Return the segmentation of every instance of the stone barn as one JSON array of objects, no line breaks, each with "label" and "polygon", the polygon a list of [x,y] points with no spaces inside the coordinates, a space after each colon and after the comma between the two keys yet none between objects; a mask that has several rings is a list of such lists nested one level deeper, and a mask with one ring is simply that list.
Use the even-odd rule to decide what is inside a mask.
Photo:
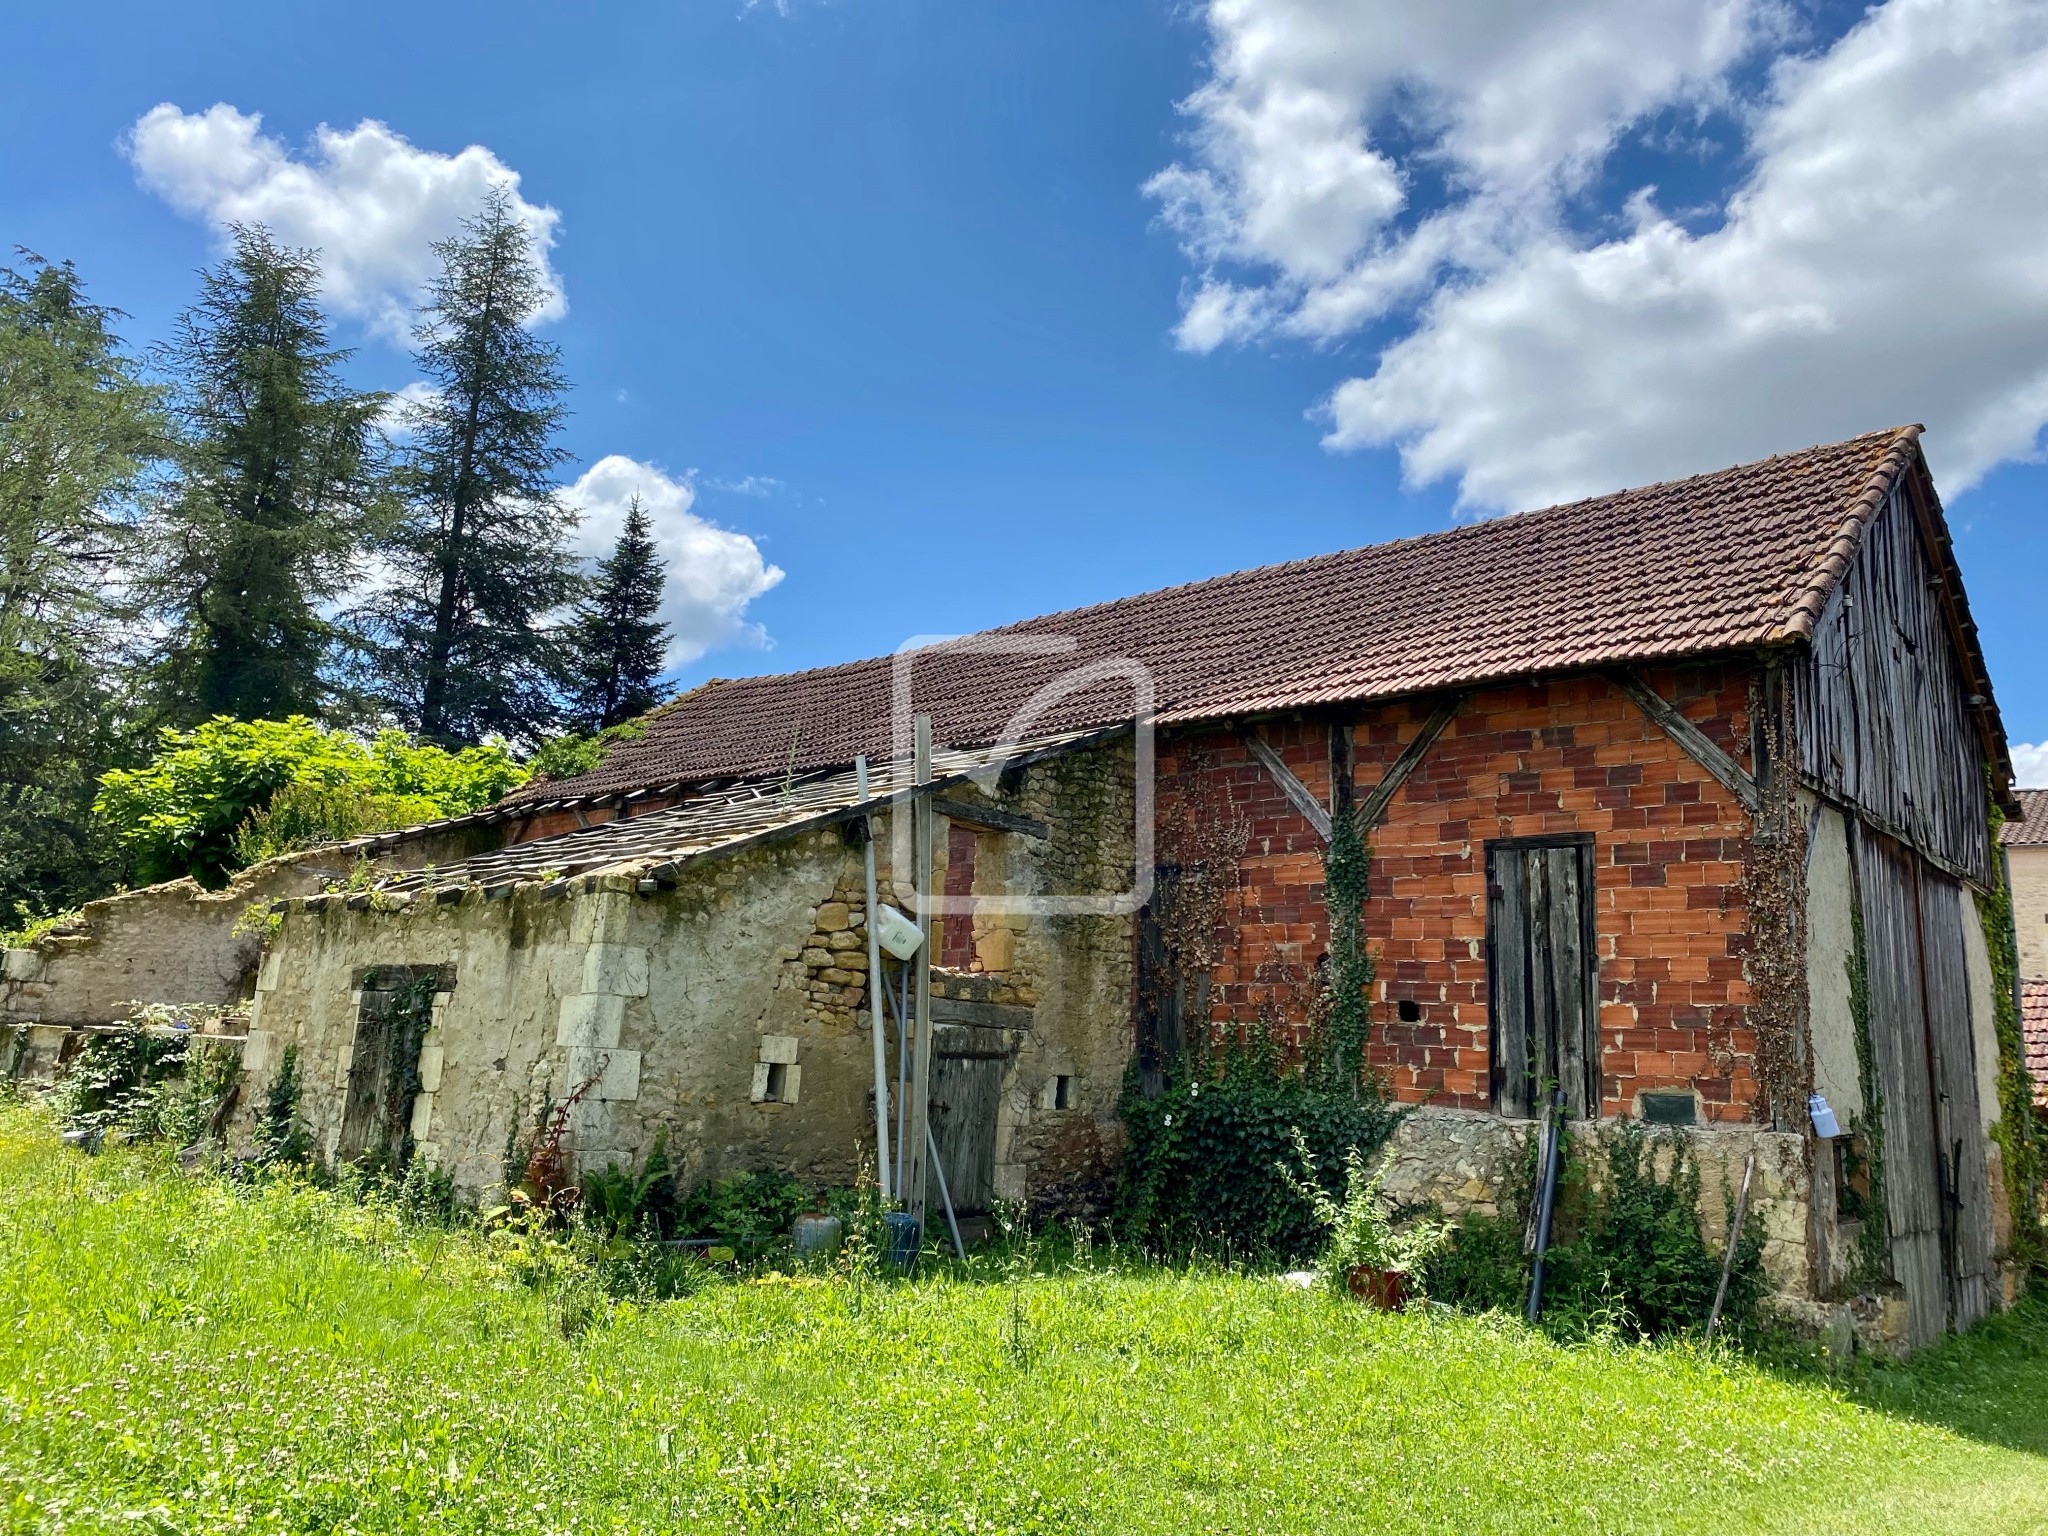
[{"label": "stone barn", "polygon": [[[246,1104],[293,1047],[307,1116],[330,1155],[409,1141],[474,1194],[494,1187],[547,1104],[563,1103],[580,1165],[637,1161],[661,1132],[695,1177],[772,1163],[815,1183],[850,1181],[877,1145],[876,1062],[901,1059],[895,1007],[876,1005],[864,857],[876,853],[880,900],[923,916],[929,943],[903,975],[906,1015],[931,1031],[928,1095],[939,1165],[959,1206],[1078,1199],[1114,1165],[1118,1096],[1204,1032],[1301,1027],[1330,938],[1322,854],[1348,817],[1371,846],[1363,929],[1376,955],[1368,1064],[1413,1112],[1397,1134],[1399,1190],[1452,1208],[1488,1207],[1554,1086],[1581,1131],[1633,1117],[1690,1140],[1708,1177],[1707,1225],[1753,1155],[1771,1277],[1790,1301],[1862,1296],[1861,1321],[1910,1345],[1968,1325],[2011,1296],[2010,1215],[1997,1144],[1992,972],[1983,899],[1998,882],[1992,806],[2015,810],[2003,732],[1917,429],[1905,428],[1643,489],[1110,602],[896,655],[790,675],[712,682],[677,700],[591,774],[527,788],[462,824],[393,835],[357,851],[403,862],[417,837],[488,836],[493,848],[351,893],[291,898],[257,983]],[[913,722],[925,716],[936,744],[926,775],[913,766]],[[1191,870],[1211,891],[1189,944]],[[1843,1134],[1819,1136],[1809,1100],[1819,1094]],[[878,779],[864,800],[851,765],[865,753]]]}]

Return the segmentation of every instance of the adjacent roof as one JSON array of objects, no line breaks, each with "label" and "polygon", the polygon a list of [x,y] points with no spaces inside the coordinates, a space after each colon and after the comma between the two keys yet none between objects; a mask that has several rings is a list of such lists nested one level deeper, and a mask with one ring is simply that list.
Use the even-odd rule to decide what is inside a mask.
[{"label": "adjacent roof", "polygon": [[2048,789],[2021,789],[2016,794],[2022,809],[2022,816],[2005,821],[2000,833],[2000,842],[2010,846],[2048,846]]},{"label": "adjacent roof", "polygon": [[[826,771],[765,780],[692,797],[672,806],[486,852],[454,864],[399,872],[379,882],[382,892],[403,892],[474,885],[492,887],[613,872],[669,876],[688,863],[843,820],[910,790],[909,776],[900,764],[879,766],[863,799],[853,770]],[[1105,733],[1065,733],[992,748],[934,753],[932,782],[942,789],[1079,747]]]},{"label": "adjacent roof", "polygon": [[2034,1102],[2048,1108],[2048,979],[2026,979],[2021,981],[2021,1009],[2025,1062],[2034,1085]]},{"label": "adjacent roof", "polygon": [[[1919,464],[1918,427],[1903,427],[1685,479],[1395,542],[1242,572],[1020,623],[914,653],[777,676],[714,681],[680,698],[591,774],[522,788],[515,802],[596,797],[714,780],[842,767],[863,751],[879,762],[901,754],[909,710],[932,714],[936,740],[954,748],[1000,741],[1007,733],[1080,730],[1132,718],[1149,702],[1163,725],[1423,693],[1546,672],[1661,661],[1805,638],[1870,520],[1904,469]],[[934,579],[945,571],[944,551],[906,544]]]}]

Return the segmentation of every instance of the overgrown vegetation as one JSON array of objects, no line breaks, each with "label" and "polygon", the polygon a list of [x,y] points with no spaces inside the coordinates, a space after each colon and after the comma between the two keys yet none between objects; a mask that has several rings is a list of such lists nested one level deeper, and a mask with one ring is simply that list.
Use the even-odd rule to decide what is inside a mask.
[{"label": "overgrown vegetation", "polygon": [[1016,1245],[898,1282],[856,1265],[818,1274],[698,1265],[695,1291],[666,1302],[608,1297],[570,1242],[509,1224],[447,1228],[411,1223],[388,1192],[323,1191],[289,1175],[245,1183],[179,1176],[164,1150],[118,1146],[93,1159],[57,1147],[43,1113],[7,1107],[0,1120],[0,1521],[5,1530],[626,1532],[906,1530],[956,1532],[1460,1530],[2020,1531],[2047,1522],[2048,1310],[2035,1303],[1901,1369],[1864,1363],[1834,1378],[1792,1361],[1763,1370],[1724,1348],[1552,1342],[1511,1320],[1422,1309],[1398,1316],[1229,1271],[1137,1267],[1100,1248]]},{"label": "overgrown vegetation", "polygon": [[[1702,1190],[1698,1165],[1681,1135],[1650,1135],[1639,1122],[1624,1119],[1598,1131],[1594,1156],[1568,1155],[1560,1184],[1546,1264],[1542,1319],[1547,1329],[1565,1338],[1606,1333],[1630,1339],[1657,1339],[1703,1332],[1720,1278],[1725,1251],[1706,1242],[1699,1213]],[[1533,1136],[1530,1155],[1500,1194],[1497,1216],[1469,1215],[1458,1224],[1456,1241],[1428,1266],[1426,1284],[1430,1297],[1466,1308],[1519,1310],[1528,1294],[1530,1261],[1524,1251],[1536,1176]],[[1762,1267],[1763,1228],[1753,1210],[1738,1240],[1722,1324],[1736,1334],[1755,1332],[1769,1284]],[[1730,1221],[1733,1217],[1733,1193],[1724,1191]],[[1582,1155],[1585,1140],[1565,1143]]]},{"label": "overgrown vegetation", "polygon": [[1993,795],[1990,816],[1991,845],[1997,858],[1998,883],[1988,899],[1979,897],[1979,909],[1993,976],[1994,1020],[1998,1045],[1997,1085],[2000,1117],[1994,1133],[2000,1147],[2013,1223],[2013,1255],[2020,1264],[2036,1270],[2048,1270],[2048,1228],[2043,1225],[2044,1157],[2048,1157],[2048,1136],[2033,1106],[2033,1085],[2026,1064],[2017,992],[2018,963],[2009,869],[1998,838],[2004,819]]},{"label": "overgrown vegetation", "polygon": [[1199,1036],[1161,1094],[1147,1097],[1134,1070],[1119,1105],[1127,1136],[1115,1223],[1120,1236],[1152,1253],[1177,1259],[1199,1254],[1251,1263],[1297,1263],[1315,1258],[1324,1237],[1317,1213],[1286,1170],[1298,1155],[1328,1197],[1341,1198],[1349,1158],[1376,1154],[1402,1115],[1370,1082],[1348,1089],[1314,1080],[1286,1059],[1274,1031],[1263,1023],[1218,1046]]},{"label": "overgrown vegetation", "polygon": [[65,1128],[85,1133],[95,1144],[113,1130],[134,1141],[166,1141],[180,1149],[200,1142],[236,1081],[240,1059],[234,1050],[201,1037],[188,1010],[144,1009],[131,1025],[91,1034],[52,1096],[54,1111]]},{"label": "overgrown vegetation", "polygon": [[450,751],[416,743],[401,731],[386,730],[368,742],[305,718],[247,721],[218,717],[187,731],[164,730],[158,752],[146,766],[105,774],[97,806],[145,883],[187,874],[207,885],[223,884],[226,874],[251,860],[348,836],[475,810],[523,783],[527,771],[499,744]]}]

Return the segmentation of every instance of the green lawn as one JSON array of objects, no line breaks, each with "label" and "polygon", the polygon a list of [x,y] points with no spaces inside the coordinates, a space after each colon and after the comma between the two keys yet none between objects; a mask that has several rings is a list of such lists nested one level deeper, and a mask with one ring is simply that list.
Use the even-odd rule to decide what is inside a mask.
[{"label": "green lawn", "polygon": [[1496,1317],[1386,1316],[1264,1278],[1110,1269],[890,1285],[840,1279],[719,1284],[683,1301],[582,1311],[562,1279],[537,1287],[480,1236],[408,1230],[388,1212],[299,1187],[248,1193],[170,1172],[161,1153],[122,1149],[91,1159],[55,1146],[40,1115],[0,1108],[0,1528],[9,1531],[1298,1531],[2048,1531],[2048,1307],[2035,1304],[1904,1370],[1859,1373],[1845,1386],[1680,1347],[1560,1346]]}]

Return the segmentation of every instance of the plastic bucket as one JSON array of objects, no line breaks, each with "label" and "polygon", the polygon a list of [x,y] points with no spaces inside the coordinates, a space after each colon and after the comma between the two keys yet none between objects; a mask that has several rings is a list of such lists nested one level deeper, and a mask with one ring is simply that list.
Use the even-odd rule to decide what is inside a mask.
[{"label": "plastic bucket", "polygon": [[899,1274],[907,1273],[915,1267],[919,1251],[921,1231],[918,1219],[906,1212],[886,1212],[882,1218],[884,1233],[884,1261],[887,1268]]},{"label": "plastic bucket", "polygon": [[796,1254],[803,1259],[828,1259],[837,1253],[841,1243],[843,1228],[839,1218],[823,1213],[808,1213],[797,1217],[792,1230],[792,1240]]}]

